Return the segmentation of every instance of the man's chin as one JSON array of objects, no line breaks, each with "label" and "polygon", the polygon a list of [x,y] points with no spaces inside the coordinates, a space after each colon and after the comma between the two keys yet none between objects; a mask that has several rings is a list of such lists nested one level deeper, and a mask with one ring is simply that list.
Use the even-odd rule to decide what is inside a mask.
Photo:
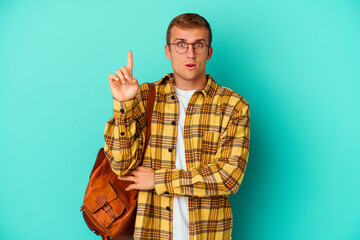
[{"label": "man's chin", "polygon": [[194,73],[189,73],[191,74],[177,74],[178,76],[184,80],[189,81],[195,81],[198,77],[198,75]]}]

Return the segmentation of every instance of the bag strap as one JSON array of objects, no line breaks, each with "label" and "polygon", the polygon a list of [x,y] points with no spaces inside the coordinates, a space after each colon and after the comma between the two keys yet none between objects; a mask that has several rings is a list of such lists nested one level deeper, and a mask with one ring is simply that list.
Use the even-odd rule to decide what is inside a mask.
[{"label": "bag strap", "polygon": [[155,98],[155,87],[154,83],[148,83],[149,87],[149,96],[146,111],[147,130],[146,134],[145,143],[143,154],[144,157],[144,155],[150,138],[151,132],[151,120],[153,109]]}]

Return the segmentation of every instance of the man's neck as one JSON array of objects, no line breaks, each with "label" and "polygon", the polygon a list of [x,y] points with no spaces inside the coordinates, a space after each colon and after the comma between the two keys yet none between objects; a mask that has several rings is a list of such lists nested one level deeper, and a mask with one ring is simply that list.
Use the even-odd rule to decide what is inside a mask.
[{"label": "man's neck", "polygon": [[207,82],[206,75],[196,80],[185,80],[181,78],[174,75],[174,79],[173,82],[178,89],[187,91],[188,90],[196,90],[205,88]]}]

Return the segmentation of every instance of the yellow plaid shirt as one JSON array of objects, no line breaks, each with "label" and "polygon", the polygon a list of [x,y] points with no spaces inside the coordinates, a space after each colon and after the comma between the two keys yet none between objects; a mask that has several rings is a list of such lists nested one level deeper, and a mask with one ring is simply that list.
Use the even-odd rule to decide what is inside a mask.
[{"label": "yellow plaid shirt", "polygon": [[148,101],[149,88],[148,84],[142,84],[140,90],[134,99],[126,102],[120,102],[113,99],[113,117],[107,122],[104,133],[105,137],[105,152],[114,172],[119,175],[125,175],[140,165],[153,168],[155,172],[155,190],[140,190],[138,196],[138,204],[135,228],[134,239],[172,239],[173,196],[181,196],[188,197],[189,215],[189,236],[191,240],[231,239],[233,221],[228,195],[236,193],[243,178],[248,158],[250,131],[250,118],[249,105],[244,98],[235,92],[216,83],[211,76],[207,74],[207,83],[204,89],[195,91],[188,105],[184,126],[184,142],[185,152],[187,171],[180,169],[175,169],[175,156],[178,122],[178,101],[172,84],[173,74],[169,73],[155,83],[156,94],[151,124],[151,137],[142,164],[141,159],[147,126],[145,109]]}]

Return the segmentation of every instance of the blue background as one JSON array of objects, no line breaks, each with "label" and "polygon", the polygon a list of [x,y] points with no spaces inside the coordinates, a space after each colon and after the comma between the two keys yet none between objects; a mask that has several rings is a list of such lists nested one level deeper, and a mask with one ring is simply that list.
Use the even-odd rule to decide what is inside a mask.
[{"label": "blue background", "polygon": [[1,0],[0,5],[0,144],[1,148],[0,183],[0,239],[100,239],[87,229],[80,212],[84,192],[98,149],[104,145],[103,133],[105,124],[112,115],[112,98],[108,85],[108,75],[126,64],[128,49],[134,52],[134,75],[141,83],[159,80],[165,73],[173,71],[164,53],[166,28],[173,17],[186,12],[195,12],[205,17],[212,26],[214,53],[206,68],[217,82],[238,92],[251,104],[251,141],[249,162],[239,193],[230,197],[234,218],[233,239],[360,239],[360,158],[359,154],[360,88],[360,2],[355,0],[319,0],[185,1],[79,1]]}]

